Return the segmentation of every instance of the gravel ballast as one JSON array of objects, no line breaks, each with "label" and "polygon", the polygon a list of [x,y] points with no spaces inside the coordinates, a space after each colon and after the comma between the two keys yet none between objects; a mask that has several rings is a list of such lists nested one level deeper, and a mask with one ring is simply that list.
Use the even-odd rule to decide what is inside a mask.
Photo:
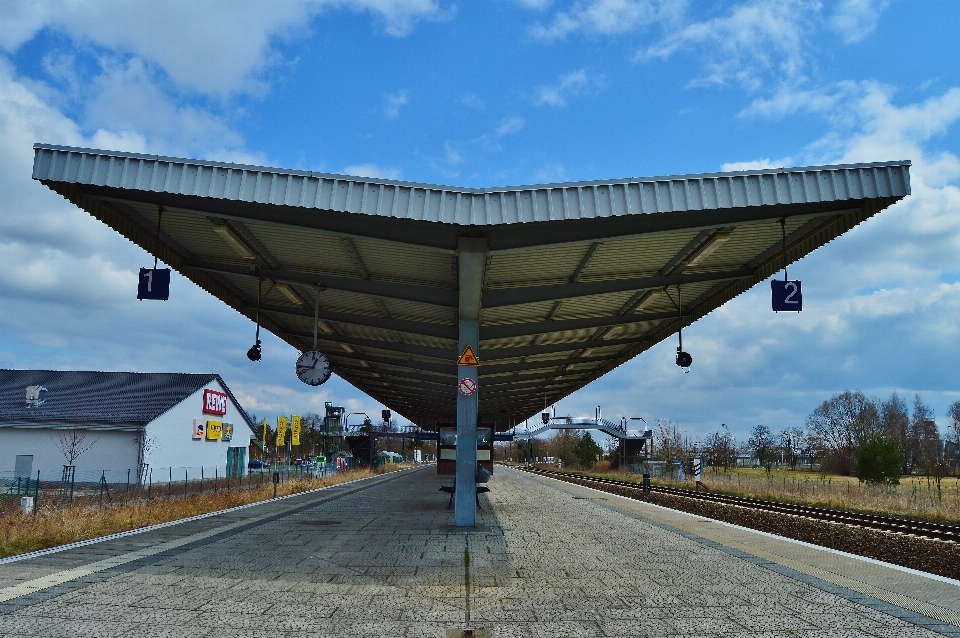
[{"label": "gravel ballast", "polygon": [[613,485],[572,477],[565,477],[561,480],[704,517],[726,522],[769,533],[950,578],[960,579],[960,545],[953,542],[930,539],[787,514],[771,512],[674,495],[653,492],[645,495],[641,488]]}]

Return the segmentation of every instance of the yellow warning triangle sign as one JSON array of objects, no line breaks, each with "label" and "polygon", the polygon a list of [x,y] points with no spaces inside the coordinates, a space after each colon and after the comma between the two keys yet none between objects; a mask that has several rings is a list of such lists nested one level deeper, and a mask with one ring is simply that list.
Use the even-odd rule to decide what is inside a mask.
[{"label": "yellow warning triangle sign", "polygon": [[476,366],[480,364],[479,360],[472,347],[468,344],[457,360],[457,365]]}]

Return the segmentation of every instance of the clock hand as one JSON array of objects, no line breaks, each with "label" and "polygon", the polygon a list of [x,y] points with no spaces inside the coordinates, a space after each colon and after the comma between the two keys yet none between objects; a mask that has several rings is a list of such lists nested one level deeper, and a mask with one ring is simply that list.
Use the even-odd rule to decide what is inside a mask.
[{"label": "clock hand", "polygon": [[309,370],[315,369],[317,364],[319,361],[319,359],[315,361],[313,365],[308,367],[308,366],[299,365],[298,370],[306,371]]}]

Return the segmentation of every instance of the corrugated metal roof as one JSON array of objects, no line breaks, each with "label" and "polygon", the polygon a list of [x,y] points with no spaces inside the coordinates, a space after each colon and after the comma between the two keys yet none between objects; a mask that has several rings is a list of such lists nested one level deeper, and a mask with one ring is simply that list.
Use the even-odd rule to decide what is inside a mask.
[{"label": "corrugated metal roof", "polygon": [[33,179],[278,205],[462,225],[488,225],[597,218],[681,211],[814,203],[884,197],[902,197],[909,194],[908,161],[624,179],[542,185],[472,189],[160,156],[36,144]]},{"label": "corrugated metal roof", "polygon": [[[909,193],[909,161],[483,189],[468,189],[122,153],[36,145],[34,176],[252,320],[256,316],[258,278],[263,280],[262,325],[300,350],[312,345],[314,299],[319,299],[321,348],[331,357],[334,372],[401,414],[422,423],[451,418],[456,402],[457,244],[464,236],[488,239],[480,325],[480,415],[504,428],[502,414],[524,417],[565,396],[677,332],[676,286],[682,285],[684,325],[689,324],[865,220]],[[214,231],[214,224],[226,224],[245,252]],[[277,284],[295,292],[302,304],[290,299]],[[160,206],[164,209],[159,236],[156,224]]]},{"label": "corrugated metal roof", "polygon": [[[23,370],[2,369],[0,373],[0,422],[34,423],[93,423],[137,426],[149,423],[212,381],[217,380],[238,407],[239,403],[218,374],[155,373],[83,371]],[[27,407],[25,400],[26,387],[32,385],[44,386],[48,391],[43,404],[35,407]],[[241,416],[252,431],[253,426],[241,406]]]}]

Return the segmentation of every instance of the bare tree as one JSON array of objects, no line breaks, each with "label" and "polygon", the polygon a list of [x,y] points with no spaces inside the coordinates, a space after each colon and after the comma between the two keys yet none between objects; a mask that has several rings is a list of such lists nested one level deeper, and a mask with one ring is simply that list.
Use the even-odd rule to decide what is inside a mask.
[{"label": "bare tree", "polygon": [[709,464],[715,468],[721,468],[725,471],[736,466],[738,454],[738,450],[736,441],[726,424],[723,424],[720,429],[715,432],[708,435],[704,440],[702,445],[704,450],[709,456]]},{"label": "bare tree", "polygon": [[59,431],[55,440],[61,452],[68,462],[67,466],[73,466],[77,458],[94,447],[99,438],[88,441],[88,432],[79,428],[77,424],[74,424],[70,427]]},{"label": "bare tree", "polygon": [[776,459],[777,453],[775,441],[771,431],[766,425],[755,425],[747,442],[750,449],[756,457],[760,465],[765,468],[768,474],[771,472],[772,466]]},{"label": "bare tree", "polygon": [[145,460],[148,454],[156,449],[159,443],[156,437],[148,434],[144,425],[138,429],[132,442],[137,454],[137,477],[138,483],[143,483],[146,479],[147,464]]},{"label": "bare tree", "polygon": [[683,455],[683,438],[677,427],[668,419],[664,419],[658,418],[656,422],[655,439],[655,455],[662,459],[669,466],[672,461],[681,459]]},{"label": "bare tree", "polygon": [[881,423],[876,405],[861,392],[845,391],[824,402],[807,417],[807,426],[811,434],[811,440],[824,458],[826,469],[849,475],[856,469],[858,451],[861,445],[881,433]]},{"label": "bare tree", "polygon": [[802,448],[805,441],[805,433],[803,429],[799,427],[794,427],[785,429],[779,433],[779,443],[783,457],[783,462],[787,464],[793,470],[795,470],[800,456],[799,452]]},{"label": "bare tree", "polygon": [[923,402],[918,393],[914,398],[913,414],[909,425],[908,438],[909,465],[911,470],[919,469],[925,472],[929,478],[932,469],[939,459],[940,445],[939,433],[935,423],[933,410]]},{"label": "bare tree", "polygon": [[910,419],[906,403],[894,392],[888,400],[880,402],[879,407],[880,414],[883,425],[883,434],[884,438],[896,444],[904,460],[901,473],[909,473],[908,458],[908,435],[910,427]]},{"label": "bare tree", "polygon": [[952,460],[955,465],[960,461],[960,399],[949,406],[947,414],[950,420],[947,432],[946,440],[951,444],[952,450]]}]

